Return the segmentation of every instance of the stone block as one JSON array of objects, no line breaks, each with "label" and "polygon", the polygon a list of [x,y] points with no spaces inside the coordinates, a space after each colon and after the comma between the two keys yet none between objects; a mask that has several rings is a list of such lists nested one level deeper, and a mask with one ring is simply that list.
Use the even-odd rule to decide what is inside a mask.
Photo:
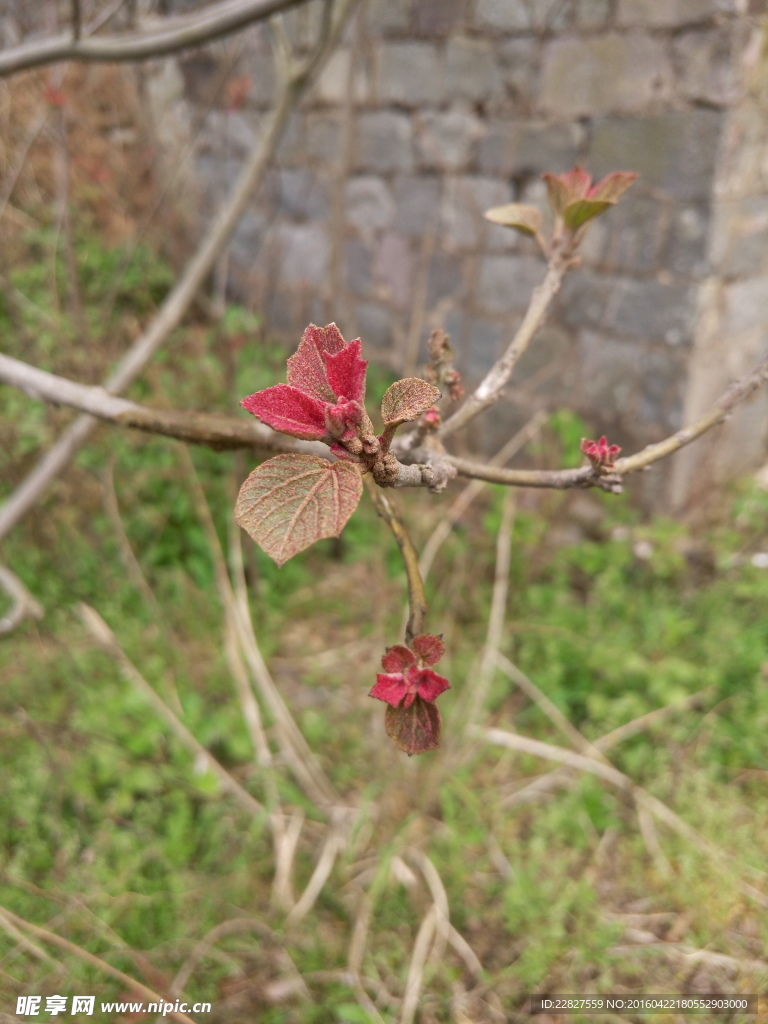
[{"label": "stone block", "polygon": [[347,238],[344,244],[344,280],[346,288],[356,296],[365,296],[371,293],[373,286],[373,259],[371,249],[356,238]]},{"label": "stone block", "polygon": [[590,158],[590,165],[596,177],[621,168],[640,173],[643,185],[661,188],[679,200],[707,199],[712,190],[720,137],[724,122],[722,112],[712,110],[694,109],[683,112],[672,111],[647,117],[627,118],[604,118],[596,121],[593,130]]},{"label": "stone block", "polygon": [[494,248],[510,249],[516,246],[517,237],[514,231],[492,224],[483,218],[483,214],[489,208],[511,201],[508,187],[494,178],[471,176],[453,176],[446,179],[441,211],[442,239],[446,248],[452,251],[466,251],[491,248],[488,244],[491,234],[495,243]]},{"label": "stone block", "polygon": [[377,56],[378,69],[377,80],[377,93],[380,102],[411,107],[438,103],[443,97],[443,66],[434,43],[409,41],[405,42],[384,42],[379,46]]},{"label": "stone block", "polygon": [[573,13],[573,4],[560,2],[560,0],[537,0],[533,3],[528,0],[477,0],[476,9],[476,23],[479,28],[508,33],[539,31],[562,31],[571,25]]},{"label": "stone block", "polygon": [[380,353],[384,353],[391,347],[393,339],[392,313],[385,305],[374,302],[358,303],[355,309],[356,331],[363,340],[365,347],[373,347]]},{"label": "stone block", "polygon": [[278,211],[285,216],[298,220],[325,219],[329,215],[330,201],[328,184],[304,168],[287,168],[277,172]]},{"label": "stone block", "polygon": [[648,275],[658,270],[665,234],[666,212],[665,205],[656,198],[642,192],[629,192],[615,208],[607,212],[601,220],[606,229],[605,242],[599,260],[612,272],[643,274]]},{"label": "stone block", "polygon": [[408,115],[389,111],[372,111],[360,115],[357,122],[358,130],[356,134],[357,154],[355,163],[357,169],[381,173],[394,172],[408,173],[414,169],[414,157],[411,120]]},{"label": "stone block", "polygon": [[465,0],[420,0],[415,4],[413,20],[413,26],[416,34],[428,37],[443,36],[453,31],[462,23],[464,16]]},{"label": "stone block", "polygon": [[723,323],[724,336],[730,336],[757,329],[762,329],[764,338],[768,340],[768,288],[765,278],[761,277],[738,281],[724,287],[725,311]]},{"label": "stone block", "polygon": [[373,176],[351,177],[347,182],[345,190],[346,206],[346,223],[355,229],[363,239],[370,240],[377,232],[387,228],[391,225],[394,217],[395,207],[391,192],[383,181]]},{"label": "stone block", "polygon": [[501,94],[504,83],[495,59],[495,48],[489,40],[457,36],[448,41],[445,54],[445,98],[455,100],[491,102]]},{"label": "stone block", "polygon": [[545,272],[540,261],[531,256],[515,255],[488,255],[481,258],[476,297],[477,305],[484,311],[494,314],[504,314],[523,311],[527,308],[534,287],[541,283]]},{"label": "stone block", "polygon": [[431,310],[447,299],[456,304],[466,297],[467,280],[463,261],[452,254],[438,250],[433,256],[430,263],[427,280],[427,295],[426,302],[427,310]]},{"label": "stone block", "polygon": [[710,226],[712,221],[710,203],[704,202],[687,204],[673,204],[671,212],[671,221],[667,246],[664,262],[666,267],[675,273],[694,278],[701,278],[712,272],[708,254]]},{"label": "stone block", "polygon": [[603,28],[610,22],[611,12],[611,0],[579,0],[576,12],[576,23],[578,28],[582,30],[594,30]]},{"label": "stone block", "polygon": [[330,253],[330,246],[327,232],[321,224],[280,224],[275,227],[275,236],[279,253],[278,268],[280,283],[289,287],[310,286],[319,290],[326,284]]},{"label": "stone block", "polygon": [[712,259],[718,273],[727,278],[756,276],[768,272],[768,197],[750,197],[716,204],[712,241]]},{"label": "stone block", "polygon": [[740,5],[738,0],[619,0],[617,15],[617,24],[622,27],[632,27],[673,28],[689,24],[696,24],[709,21],[719,14],[735,12]]},{"label": "stone block", "polygon": [[506,92],[507,102],[511,102],[520,113],[529,114],[534,104],[540,59],[540,48],[532,44],[529,38],[504,40],[497,49],[500,72]]},{"label": "stone block", "polygon": [[483,136],[485,130],[481,120],[475,115],[463,109],[455,109],[444,112],[425,112],[418,117],[416,131],[416,141],[417,151],[421,165],[425,168],[446,171],[457,171],[467,168],[473,161],[477,141]]},{"label": "stone block", "polygon": [[375,246],[374,270],[376,291],[379,296],[386,299],[399,309],[405,308],[410,303],[413,271],[411,254],[407,239],[390,231]]},{"label": "stone block", "polygon": [[614,422],[636,437],[645,435],[648,443],[679,427],[686,376],[685,352],[662,345],[645,345],[638,342],[625,341],[591,331],[581,331],[578,338],[580,371],[579,380],[580,404],[583,410],[593,409],[601,422]]},{"label": "stone block", "polygon": [[473,316],[457,311],[452,311],[445,320],[445,327],[458,358],[457,362],[462,372],[472,381],[478,381],[488,372],[502,353],[508,333],[508,325],[502,321]]},{"label": "stone block", "polygon": [[414,176],[406,175],[395,178],[393,185],[393,192],[396,209],[394,227],[400,233],[407,236],[421,236],[438,228],[442,182],[438,176]]},{"label": "stone block", "polygon": [[572,167],[579,159],[583,159],[586,134],[584,127],[577,123],[561,125],[538,122],[497,120],[488,122],[485,135],[478,145],[478,167],[485,174],[508,176],[519,176],[525,174],[539,175],[545,171],[559,173]]},{"label": "stone block", "polygon": [[405,32],[410,28],[413,0],[371,0],[366,13],[369,27],[373,35],[385,34],[391,32]]},{"label": "stone block", "polygon": [[247,267],[253,265],[264,241],[267,225],[267,216],[260,210],[248,210],[240,219],[231,241],[230,249],[232,260],[237,264]]},{"label": "stone block", "polygon": [[476,7],[476,24],[481,28],[505,32],[525,32],[531,28],[530,5],[524,0],[478,0]]},{"label": "stone block", "polygon": [[605,36],[557,39],[547,43],[543,64],[540,103],[547,112],[559,117],[598,116],[616,112],[643,110],[653,103],[669,98],[672,84],[672,69],[667,59],[662,41],[643,34],[611,34]]},{"label": "stone block", "polygon": [[691,31],[677,37],[674,42],[674,52],[679,91],[682,95],[689,99],[718,106],[727,106],[735,103],[746,90],[746,81],[742,69],[743,62],[740,58],[747,41],[744,37],[744,25],[730,26],[721,25],[714,29]]},{"label": "stone block", "polygon": [[697,290],[694,286],[664,284],[654,280],[623,279],[584,270],[568,275],[557,302],[558,316],[567,326],[594,328],[612,335],[664,343],[673,347],[690,345],[694,328],[697,308],[696,301]]},{"label": "stone block", "polygon": [[311,112],[306,115],[306,144],[305,161],[309,161],[328,167],[339,166],[341,159],[343,140],[343,133],[341,115],[334,113],[325,113]]},{"label": "stone block", "polygon": [[[349,89],[352,54],[348,48],[334,51],[320,74],[311,97],[322,103],[342,105],[346,99]],[[362,62],[358,60],[352,76],[352,88],[354,101],[359,104],[366,103],[370,96],[370,83],[364,72]]]}]

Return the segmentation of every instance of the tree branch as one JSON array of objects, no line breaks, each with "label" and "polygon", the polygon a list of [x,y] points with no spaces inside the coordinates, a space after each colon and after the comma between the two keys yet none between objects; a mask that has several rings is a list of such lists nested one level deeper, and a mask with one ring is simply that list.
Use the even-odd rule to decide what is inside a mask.
[{"label": "tree branch", "polygon": [[[120,398],[101,387],[78,384],[0,353],[0,380],[17,387],[36,399],[72,407],[114,424],[172,437],[191,443],[221,449],[259,448],[279,452],[302,452],[327,456],[327,447],[319,442],[302,442],[276,432],[261,424],[222,414],[152,408]],[[565,470],[530,470],[510,469],[442,453],[437,455],[439,461],[449,464],[462,476],[513,486],[559,489],[597,487],[612,493],[621,493],[623,476],[646,468],[690,443],[724,420],[741,403],[749,398],[768,378],[768,360],[767,356],[749,373],[729,387],[708,413],[688,427],[632,456],[618,460],[610,472],[602,474],[589,465]],[[396,487],[423,486],[434,487],[434,477],[439,475],[431,465],[417,462],[409,464],[399,463]],[[410,458],[435,457],[435,453],[416,448],[408,453]],[[12,499],[0,511],[0,540],[3,535],[3,515]]]},{"label": "tree branch", "polygon": [[65,33],[46,39],[33,40],[0,52],[0,77],[38,66],[65,60],[119,62],[134,61],[171,54],[187,48],[200,45],[237,31],[252,23],[307,2],[307,0],[224,0],[196,14],[165,19],[163,26],[143,32],[96,37],[80,36],[75,22],[72,33]]},{"label": "tree branch", "polygon": [[560,288],[565,273],[573,265],[572,250],[565,248],[554,252],[550,259],[546,274],[541,284],[534,289],[529,305],[522,322],[506,351],[490,370],[474,392],[454,414],[442,424],[437,433],[442,441],[464,426],[480,412],[497,401],[510,378],[516,364],[525,352],[544,319],[550,305]]},{"label": "tree branch", "polygon": [[[157,350],[181,321],[232,235],[253,193],[260,185],[294,108],[300,97],[329,54],[356,0],[339,0],[334,5],[334,19],[329,31],[320,40],[304,65],[284,79],[264,135],[255,145],[223,206],[179,280],[162,304],[155,318],[124,357],[104,385],[109,392],[118,393],[126,388],[138,377]],[[0,509],[0,541],[36,503],[56,476],[71,460],[93,430],[96,422],[91,416],[81,416],[69,426]]]},{"label": "tree branch", "polygon": [[408,582],[409,617],[406,627],[406,641],[409,645],[415,637],[423,633],[427,607],[424,584],[418,564],[418,554],[407,530],[395,506],[382,491],[370,478],[366,476],[365,481],[378,513],[386,522],[393,534],[401,552]]}]

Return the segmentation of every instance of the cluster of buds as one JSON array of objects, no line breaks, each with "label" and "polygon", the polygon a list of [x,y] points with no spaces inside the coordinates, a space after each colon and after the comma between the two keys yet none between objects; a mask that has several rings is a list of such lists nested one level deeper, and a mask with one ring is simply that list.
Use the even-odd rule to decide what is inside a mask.
[{"label": "cluster of buds", "polygon": [[464,394],[460,372],[454,368],[455,353],[450,343],[450,337],[443,329],[437,328],[431,332],[427,345],[430,361],[425,367],[425,378],[429,381],[435,383],[441,388],[445,388],[453,401],[460,401]]},{"label": "cluster of buds", "polygon": [[597,442],[587,439],[582,439],[580,449],[587,457],[596,471],[611,470],[620,451],[620,447],[614,444],[609,445],[606,436],[602,436]]}]

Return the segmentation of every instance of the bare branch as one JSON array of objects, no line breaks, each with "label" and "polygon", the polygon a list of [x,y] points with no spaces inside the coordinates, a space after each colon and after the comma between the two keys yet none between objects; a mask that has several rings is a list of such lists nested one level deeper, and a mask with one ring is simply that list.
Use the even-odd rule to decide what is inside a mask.
[{"label": "bare branch", "polygon": [[[304,66],[282,82],[277,100],[264,134],[254,147],[222,208],[178,282],[166,298],[152,323],[123,358],[105,384],[107,391],[118,393],[126,388],[138,377],[157,350],[181,321],[232,235],[253,193],[260,185],[294,108],[303,92],[328,56],[356,0],[339,0],[334,6],[334,19],[329,32],[321,38]],[[0,508],[0,541],[36,503],[56,476],[71,460],[94,429],[95,420],[89,416],[81,416],[72,423],[46,453],[19,487]]]},{"label": "bare branch", "polygon": [[0,77],[38,66],[65,60],[120,62],[134,61],[171,54],[234,33],[250,24],[307,2],[307,0],[225,0],[194,14],[165,19],[161,26],[144,32],[95,37],[81,37],[75,20],[72,33],[64,33],[51,38],[33,40],[0,52]]},{"label": "bare branch", "polygon": [[525,352],[543,321],[552,301],[559,290],[566,271],[573,265],[572,254],[567,250],[559,250],[552,255],[543,282],[533,291],[529,305],[522,322],[506,351],[490,370],[482,381],[457,412],[442,424],[437,435],[443,440],[464,426],[480,412],[497,401],[510,378],[516,364]]},{"label": "bare branch", "polygon": [[617,460],[615,467],[616,472],[621,475],[642,469],[682,448],[704,434],[713,427],[725,421],[732,411],[768,380],[768,357],[766,357],[746,375],[732,384],[717,401],[710,411],[693,423],[663,441],[649,446],[642,451],[632,456]]},{"label": "bare branch", "polygon": [[406,627],[406,642],[410,643],[415,637],[423,633],[427,607],[424,584],[419,568],[418,554],[411,538],[394,504],[367,476],[365,481],[378,513],[385,521],[391,530],[400,549],[406,573],[408,584],[409,618]]},{"label": "bare branch", "polygon": [[273,451],[327,454],[327,447],[317,442],[303,442],[278,433],[251,417],[247,419],[213,413],[154,408],[136,403],[112,394],[102,387],[78,384],[0,353],[0,380],[19,388],[32,398],[77,409],[90,415],[114,424],[222,450],[227,449],[259,448]]}]

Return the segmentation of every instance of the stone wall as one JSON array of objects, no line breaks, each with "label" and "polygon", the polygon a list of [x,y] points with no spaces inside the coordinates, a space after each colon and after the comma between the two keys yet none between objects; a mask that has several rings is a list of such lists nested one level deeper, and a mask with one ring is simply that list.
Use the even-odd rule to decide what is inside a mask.
[{"label": "stone wall", "polygon": [[[544,268],[531,242],[481,219],[485,208],[514,200],[545,204],[542,171],[560,172],[579,162],[597,176],[616,169],[637,170],[642,176],[619,206],[593,225],[580,269],[570,275],[548,324],[523,360],[507,400],[492,411],[483,438],[475,425],[473,441],[494,449],[541,404],[571,406],[585,417],[591,434],[608,433],[630,450],[659,439],[702,412],[727,383],[768,349],[768,69],[763,0],[366,0],[312,92],[293,119],[267,186],[242,223],[231,248],[228,280],[239,296],[263,311],[267,327],[295,343],[306,322],[336,320],[347,337],[362,335],[367,350],[413,372],[431,326],[449,330],[469,381],[477,381],[505,347]],[[184,202],[191,214],[205,220],[261,130],[274,94],[274,73],[266,27],[148,67],[148,94],[174,169],[185,145],[194,149]],[[700,450],[646,476],[646,496],[667,507],[694,501],[704,485],[765,459],[768,401],[762,396]],[[300,47],[312,41],[321,7],[316,3],[287,15],[289,35]],[[231,99],[238,81],[247,89],[246,103],[236,109]],[[188,0],[164,0],[167,12],[198,6]]]}]

